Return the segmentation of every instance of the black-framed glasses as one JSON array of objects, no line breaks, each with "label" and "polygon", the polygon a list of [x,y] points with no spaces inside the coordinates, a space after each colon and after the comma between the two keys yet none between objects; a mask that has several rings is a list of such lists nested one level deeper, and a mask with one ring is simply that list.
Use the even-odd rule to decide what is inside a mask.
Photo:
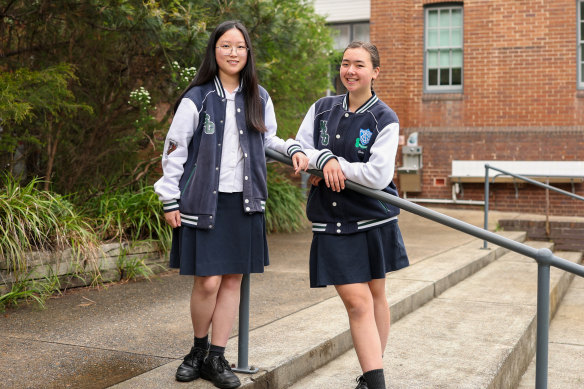
[{"label": "black-framed glasses", "polygon": [[224,45],[216,46],[220,51],[223,55],[230,55],[235,49],[236,54],[240,56],[246,55],[249,48],[245,46],[241,45],[233,46],[226,44],[222,44]]}]

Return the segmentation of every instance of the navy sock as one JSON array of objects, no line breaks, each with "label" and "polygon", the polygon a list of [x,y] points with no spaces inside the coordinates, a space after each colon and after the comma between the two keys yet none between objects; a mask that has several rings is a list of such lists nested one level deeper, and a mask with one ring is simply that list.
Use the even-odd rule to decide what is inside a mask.
[{"label": "navy sock", "polygon": [[202,338],[198,338],[195,336],[194,340],[194,344],[195,348],[199,348],[202,349],[207,350],[209,346],[208,341],[208,335],[206,335],[206,336]]},{"label": "navy sock", "polygon": [[367,383],[368,389],[386,389],[384,376],[383,369],[376,369],[364,373],[363,376]]},{"label": "navy sock", "polygon": [[218,346],[211,344],[209,350],[209,357],[216,356],[220,356],[224,355],[225,347]]}]

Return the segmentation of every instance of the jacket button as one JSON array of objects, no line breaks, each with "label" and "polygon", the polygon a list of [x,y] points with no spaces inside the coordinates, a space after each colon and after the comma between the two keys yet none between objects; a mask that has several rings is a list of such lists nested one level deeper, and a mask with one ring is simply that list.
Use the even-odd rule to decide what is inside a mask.
[{"label": "jacket button", "polygon": [[221,143],[218,143],[218,147],[221,147]]},{"label": "jacket button", "polygon": [[220,120],[220,123],[223,123],[223,120]]},{"label": "jacket button", "polygon": [[341,224],[339,221],[337,224],[337,227],[340,227],[341,225]]},{"label": "jacket button", "polygon": [[349,117],[349,113],[345,113],[344,117],[345,115],[345,117]]},{"label": "jacket button", "polygon": [[246,207],[246,211],[250,212],[248,211],[250,211],[250,207]]},{"label": "jacket button", "polygon": [[337,229],[336,231],[337,233],[341,233],[341,229]]},{"label": "jacket button", "polygon": [[244,179],[247,180],[248,180],[248,176],[245,176]]},{"label": "jacket button", "polygon": [[340,134],[337,134],[336,137],[338,139],[340,139],[341,138]]},{"label": "jacket button", "polygon": [[211,214],[210,219],[213,219],[213,216]]},{"label": "jacket button", "polygon": [[217,194],[217,191],[213,191],[213,194]]},{"label": "jacket button", "polygon": [[213,229],[213,225],[212,224],[208,226],[210,227],[208,228]]},{"label": "jacket button", "polygon": [[336,204],[338,203],[334,202],[333,201],[332,206],[336,206],[335,207],[338,205]]},{"label": "jacket button", "polygon": [[244,153],[244,157],[247,158],[248,156],[248,154],[246,153]]},{"label": "jacket button", "polygon": [[246,204],[249,203],[249,199],[245,199],[245,202]]},{"label": "jacket button", "polygon": [[219,169],[219,167],[216,167],[217,172]]},{"label": "jacket button", "polygon": [[240,130],[239,133],[242,134],[243,134],[243,130]]},{"label": "jacket button", "polygon": [[240,108],[237,108],[237,111],[238,113],[241,112]]}]

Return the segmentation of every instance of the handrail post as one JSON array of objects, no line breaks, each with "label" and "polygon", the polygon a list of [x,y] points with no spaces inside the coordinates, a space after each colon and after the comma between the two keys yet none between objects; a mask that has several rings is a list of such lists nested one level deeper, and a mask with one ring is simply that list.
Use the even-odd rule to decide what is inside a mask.
[{"label": "handrail post", "polygon": [[[489,200],[489,165],[485,163],[485,183],[484,206],[484,228],[487,232],[488,230],[488,222]],[[483,240],[483,249],[487,249],[488,248],[487,244],[487,240]]]},{"label": "handrail post", "polygon": [[249,314],[250,292],[250,274],[243,274],[240,290],[239,319],[238,342],[238,362],[237,367],[232,369],[235,372],[251,374],[257,373],[259,369],[248,365],[249,335]]},{"label": "handrail post", "polygon": [[549,260],[553,255],[549,249],[538,250],[538,278],[537,301],[537,323],[536,358],[536,376],[535,389],[546,389],[548,376],[548,353],[549,331],[550,299],[550,265]]}]

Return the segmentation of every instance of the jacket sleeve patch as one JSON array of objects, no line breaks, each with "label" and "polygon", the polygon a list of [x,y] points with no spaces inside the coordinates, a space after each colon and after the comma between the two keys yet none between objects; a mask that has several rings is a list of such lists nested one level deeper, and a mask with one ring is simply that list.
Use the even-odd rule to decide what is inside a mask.
[{"label": "jacket sleeve patch", "polygon": [[167,148],[166,153],[167,156],[177,149],[178,145],[179,144],[175,141],[171,139],[169,139]]}]

